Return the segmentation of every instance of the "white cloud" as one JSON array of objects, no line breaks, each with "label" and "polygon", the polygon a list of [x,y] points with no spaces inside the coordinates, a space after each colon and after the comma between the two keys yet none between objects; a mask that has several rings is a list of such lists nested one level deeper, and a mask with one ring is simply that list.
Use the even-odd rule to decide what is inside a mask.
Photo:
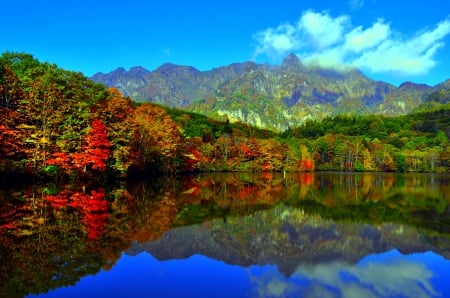
[{"label": "white cloud", "polygon": [[327,68],[333,68],[339,70],[345,70],[349,68],[349,67],[343,59],[344,57],[342,54],[342,48],[337,47],[335,48],[330,48],[320,52],[316,52],[304,55],[302,59],[305,64]]},{"label": "white cloud", "polygon": [[392,30],[389,24],[380,19],[367,28],[361,26],[351,27],[349,16],[344,15],[333,18],[328,12],[314,12],[309,10],[303,13],[295,24],[286,23],[275,28],[270,28],[253,35],[258,44],[254,53],[254,58],[265,54],[271,57],[281,57],[293,51],[306,63],[341,69],[348,67],[355,67],[375,73],[395,73],[403,75],[415,75],[426,74],[436,65],[435,56],[438,50],[444,46],[444,40],[450,33],[450,20],[444,20],[431,29],[418,31],[412,38],[405,38],[399,33]]},{"label": "white cloud", "polygon": [[292,296],[300,291],[299,285],[289,281],[283,276],[273,267],[264,272],[262,275],[253,275],[249,270],[248,272],[250,281],[254,287],[253,294],[255,294],[251,296],[255,296],[259,298],[288,297]]},{"label": "white cloud", "polygon": [[263,298],[270,297],[289,297],[293,296],[310,297],[396,297],[416,297],[421,298],[438,296],[439,294],[433,287],[430,281],[433,276],[431,271],[422,263],[409,260],[391,259],[389,263],[380,263],[370,262],[354,266],[339,262],[305,266],[301,266],[290,278],[286,278],[273,268],[260,275],[254,275],[249,272],[249,278],[254,287],[254,291],[257,297]]},{"label": "white cloud", "polygon": [[257,41],[259,45],[257,47],[255,51],[255,56],[262,54],[275,55],[279,53],[283,53],[288,52],[294,49],[298,48],[298,38],[296,30],[293,25],[287,24],[278,26],[276,29],[270,28],[266,30],[258,33],[253,36]]},{"label": "white cloud", "polygon": [[372,48],[378,45],[389,37],[390,33],[390,26],[383,23],[383,20],[379,20],[369,28],[363,30],[362,26],[359,26],[354,29],[346,34],[345,37],[344,49],[347,49],[348,51],[361,52],[367,49]]},{"label": "white cloud", "polygon": [[386,39],[378,46],[368,50],[351,63],[357,67],[366,68],[375,73],[388,72],[397,72],[406,75],[414,75],[425,74],[436,65],[434,57],[438,49],[444,46],[443,38],[450,33],[450,21],[446,20],[438,24],[434,30],[429,31],[425,31],[409,40],[404,40]]},{"label": "white cloud", "polygon": [[302,35],[302,33],[308,35],[308,40],[313,43],[311,44],[315,47],[320,50],[326,48],[335,44],[342,39],[344,28],[348,20],[348,16],[341,16],[334,18],[325,13],[317,13],[312,11],[308,11],[303,14],[298,23],[298,29]]}]

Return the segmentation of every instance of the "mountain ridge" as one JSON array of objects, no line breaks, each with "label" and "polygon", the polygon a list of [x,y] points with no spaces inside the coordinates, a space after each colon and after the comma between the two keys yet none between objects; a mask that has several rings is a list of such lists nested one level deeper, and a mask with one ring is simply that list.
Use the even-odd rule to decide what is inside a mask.
[{"label": "mountain ridge", "polygon": [[234,63],[204,71],[188,66],[166,63],[151,71],[139,66],[130,68],[127,72],[123,67],[106,74],[97,72],[91,79],[96,82],[104,84],[109,87],[116,87],[125,95],[139,102],[151,102],[171,107],[184,109],[218,119],[228,118],[232,122],[242,122],[264,128],[280,131],[299,125],[308,120],[319,120],[325,117],[341,114],[380,114],[390,116],[408,114],[423,103],[426,95],[441,88],[445,88],[450,84],[445,82],[432,86],[406,81],[397,87],[389,83],[371,79],[357,69],[338,70],[329,68],[314,67],[306,65],[294,54],[289,54],[280,65],[260,64],[250,61],[239,63]]},{"label": "mountain ridge", "polygon": [[[220,219],[216,219],[208,222],[208,228],[203,224],[173,228],[167,231],[161,238],[143,243],[133,242],[125,254],[132,256],[145,252],[150,254],[161,261],[186,259],[194,255],[199,254],[232,265],[247,267],[254,265],[262,266],[267,264],[276,265],[280,273],[287,277],[291,276],[301,267],[308,266],[329,265],[333,263],[346,264],[355,264],[368,255],[388,252],[393,249],[397,249],[404,254],[418,253],[429,250],[437,252],[445,258],[449,257],[448,253],[437,245],[430,243],[430,236],[423,234],[411,227],[392,223],[384,223],[378,226],[374,226],[369,224],[341,223],[308,215],[303,215],[303,219],[299,221],[299,211],[286,208],[284,212],[284,218],[279,220],[271,219],[272,210],[258,211],[257,214],[266,220],[258,230],[250,231],[245,222],[245,218],[229,218],[227,223]],[[449,241],[443,236],[438,239],[444,243]],[[346,245],[350,239],[352,245]]]}]

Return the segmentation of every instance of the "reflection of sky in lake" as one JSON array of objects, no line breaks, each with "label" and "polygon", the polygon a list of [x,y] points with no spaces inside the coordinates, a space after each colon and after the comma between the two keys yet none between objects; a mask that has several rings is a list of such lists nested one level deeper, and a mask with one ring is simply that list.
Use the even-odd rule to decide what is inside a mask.
[{"label": "reflection of sky in lake", "polygon": [[355,266],[336,262],[325,264],[302,266],[288,280],[274,271],[265,271],[258,275],[251,275],[250,279],[255,286],[257,297],[315,297],[441,297],[445,293],[449,293],[449,285],[443,284],[445,277],[445,267],[450,263],[431,253],[416,255],[404,256],[394,250],[388,253],[367,257]]},{"label": "reflection of sky in lake", "polygon": [[143,253],[133,257],[124,255],[110,271],[103,271],[96,275],[83,278],[73,287],[61,288],[40,296],[51,297],[326,297],[445,297],[450,294],[450,284],[447,279],[450,268],[450,262],[432,253],[414,254],[405,256],[393,249],[388,253],[368,256],[354,266],[337,262],[300,266],[292,276],[287,278],[280,274],[275,266],[254,266],[243,268],[197,255],[185,260],[158,261],[150,255]]}]

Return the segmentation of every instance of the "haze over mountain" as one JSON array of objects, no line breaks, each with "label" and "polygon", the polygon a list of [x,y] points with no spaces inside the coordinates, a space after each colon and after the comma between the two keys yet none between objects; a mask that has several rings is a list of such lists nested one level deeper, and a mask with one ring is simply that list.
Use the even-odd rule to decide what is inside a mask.
[{"label": "haze over mountain", "polygon": [[356,69],[348,69],[343,71],[327,68],[307,66],[294,54],[289,54],[280,65],[259,64],[252,62],[236,63],[206,71],[200,71],[192,67],[165,63],[152,72],[140,67],[134,67],[127,71],[123,67],[106,74],[98,73],[91,78],[96,82],[116,87],[125,95],[139,102],[152,102],[167,106],[189,110],[220,119],[228,118],[232,122],[239,121],[260,127],[281,131],[301,124],[310,119],[320,120],[327,116],[342,114],[380,114],[389,116],[406,114],[418,107],[429,93],[443,88],[448,84],[442,83],[433,87],[406,81],[398,87],[385,82],[372,80]]}]

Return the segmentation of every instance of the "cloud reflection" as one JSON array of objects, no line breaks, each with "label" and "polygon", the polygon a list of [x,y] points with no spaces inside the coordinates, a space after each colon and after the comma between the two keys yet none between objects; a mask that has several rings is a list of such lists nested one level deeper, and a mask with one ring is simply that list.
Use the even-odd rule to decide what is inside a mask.
[{"label": "cloud reflection", "polygon": [[286,278],[277,271],[275,267],[271,267],[262,274],[259,274],[249,271],[250,280],[254,287],[254,295],[261,298],[272,297],[371,297],[440,297],[439,293],[434,288],[430,281],[433,275],[431,271],[422,263],[415,261],[392,258],[384,262],[369,260],[354,266],[338,262],[325,264],[301,266],[291,277]]},{"label": "cloud reflection", "polygon": [[253,286],[253,295],[257,297],[263,298],[276,297],[293,297],[297,295],[301,289],[299,284],[286,278],[277,270],[276,266],[267,266],[262,270],[265,270],[261,273],[255,273],[249,270],[249,277],[250,281]]}]

